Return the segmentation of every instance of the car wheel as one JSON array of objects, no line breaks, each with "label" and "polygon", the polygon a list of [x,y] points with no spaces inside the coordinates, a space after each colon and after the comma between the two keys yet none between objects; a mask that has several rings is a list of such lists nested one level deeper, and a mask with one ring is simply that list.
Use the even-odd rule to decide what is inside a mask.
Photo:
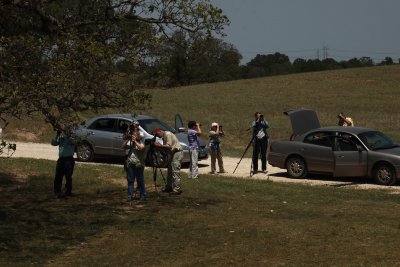
[{"label": "car wheel", "polygon": [[394,169],[391,165],[384,163],[382,164],[380,164],[374,168],[373,175],[374,179],[377,184],[384,185],[394,185],[396,182],[396,175]]},{"label": "car wheel", "polygon": [[288,173],[291,178],[301,178],[305,176],[306,176],[307,171],[306,170],[306,166],[305,162],[301,157],[295,156],[293,157],[292,157],[287,160],[286,167]]},{"label": "car wheel", "polygon": [[77,153],[77,158],[79,161],[86,162],[90,162],[94,160],[94,152],[90,144],[83,142],[85,143],[80,143],[77,148],[76,155]]}]

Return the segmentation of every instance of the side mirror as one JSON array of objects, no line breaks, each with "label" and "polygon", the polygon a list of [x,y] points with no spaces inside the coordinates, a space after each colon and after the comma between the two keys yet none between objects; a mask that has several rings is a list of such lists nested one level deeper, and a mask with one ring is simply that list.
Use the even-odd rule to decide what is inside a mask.
[{"label": "side mirror", "polygon": [[178,130],[178,132],[185,132],[185,128],[183,127],[179,127]]}]

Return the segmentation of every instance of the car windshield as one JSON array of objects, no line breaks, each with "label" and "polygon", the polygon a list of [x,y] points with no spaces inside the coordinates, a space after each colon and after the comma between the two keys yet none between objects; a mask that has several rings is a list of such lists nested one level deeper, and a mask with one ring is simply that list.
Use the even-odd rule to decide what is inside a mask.
[{"label": "car windshield", "polygon": [[160,121],[156,119],[146,119],[144,120],[140,120],[140,124],[141,126],[147,133],[152,134],[153,129],[155,128],[159,128],[163,130],[173,132],[171,133],[176,133],[177,131],[165,123]]},{"label": "car windshield", "polygon": [[388,149],[393,148],[398,146],[394,141],[387,136],[381,132],[375,131],[368,131],[370,132],[365,132],[358,135],[359,137],[368,148],[372,150]]}]

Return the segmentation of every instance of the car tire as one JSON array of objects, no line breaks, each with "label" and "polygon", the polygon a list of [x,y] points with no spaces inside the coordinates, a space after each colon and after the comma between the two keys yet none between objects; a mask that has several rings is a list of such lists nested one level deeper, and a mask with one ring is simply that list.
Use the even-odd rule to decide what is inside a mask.
[{"label": "car tire", "polygon": [[85,142],[78,144],[76,152],[77,155],[77,159],[82,162],[90,162],[94,160],[94,152],[90,144],[89,144]]},{"label": "car tire", "polygon": [[306,176],[307,172],[306,165],[304,159],[298,156],[293,156],[289,158],[286,163],[286,167],[288,174],[291,178],[302,178]]},{"label": "car tire", "polygon": [[373,177],[376,183],[382,185],[386,185],[390,186],[395,184],[397,180],[396,178],[396,174],[393,167],[389,164],[385,163],[381,163],[374,168],[373,173]]}]

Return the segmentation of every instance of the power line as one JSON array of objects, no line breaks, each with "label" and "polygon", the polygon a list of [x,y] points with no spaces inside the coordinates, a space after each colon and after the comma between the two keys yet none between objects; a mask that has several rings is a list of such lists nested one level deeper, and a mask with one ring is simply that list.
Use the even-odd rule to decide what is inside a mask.
[{"label": "power line", "polygon": [[[385,56],[394,58],[395,62],[398,56],[400,60],[400,51],[390,51],[385,52],[379,51],[368,51],[356,50],[338,49],[330,48],[326,45],[321,48],[305,49],[292,50],[270,51],[242,51],[241,53],[245,55],[267,54],[280,53],[285,54],[292,58],[296,57],[310,59],[314,58],[321,59],[322,55],[322,59],[333,58],[349,59],[359,57],[367,57],[371,58],[375,62],[383,61]],[[377,55],[382,55],[382,58],[378,58]],[[367,55],[369,55],[376,55],[373,57]],[[353,54],[351,55],[345,55],[347,54]]]},{"label": "power line", "polygon": [[400,51],[394,52],[380,52],[364,51],[347,50],[337,49],[331,49],[332,51],[346,53],[350,53],[367,54],[374,54],[391,55],[399,55],[400,53]]}]

